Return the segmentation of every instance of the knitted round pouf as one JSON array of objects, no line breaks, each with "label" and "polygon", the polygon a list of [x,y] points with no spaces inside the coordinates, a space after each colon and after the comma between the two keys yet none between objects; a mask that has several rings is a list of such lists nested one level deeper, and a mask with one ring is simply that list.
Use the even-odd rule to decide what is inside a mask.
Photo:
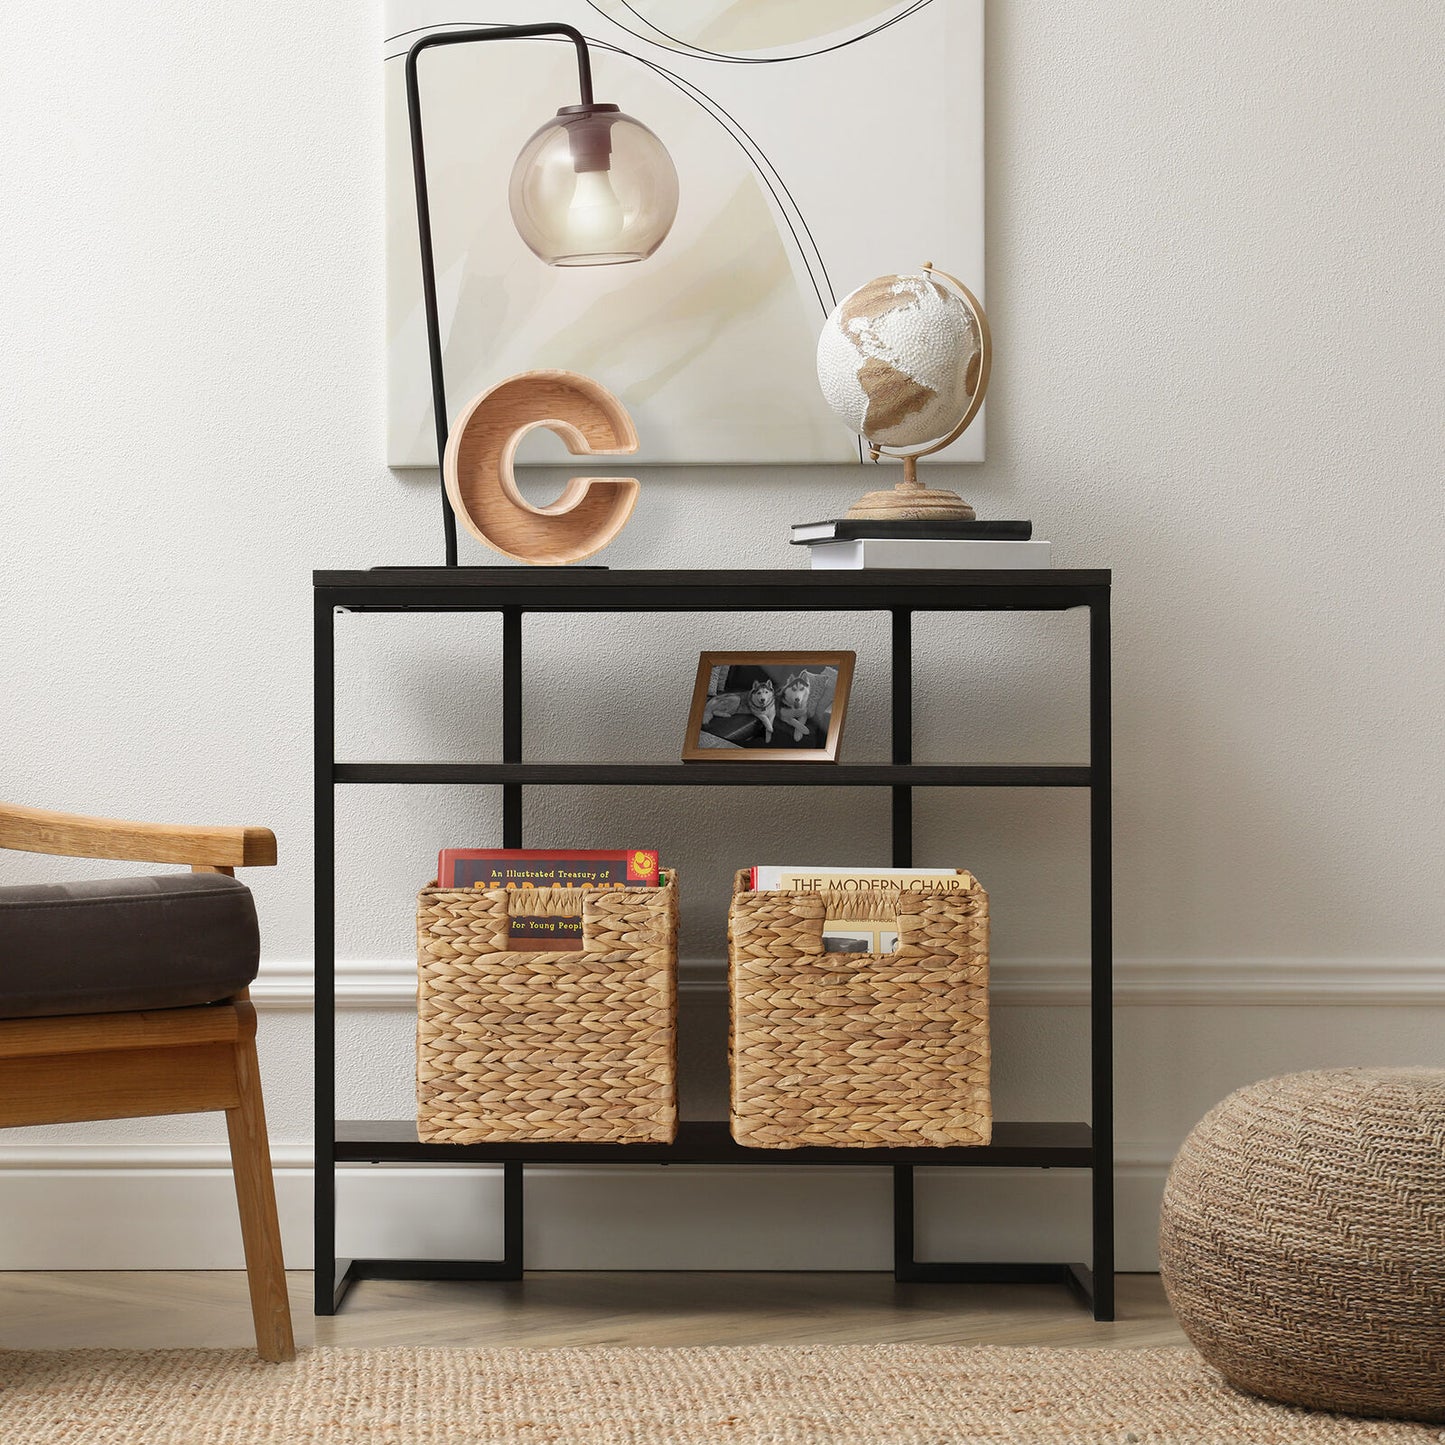
[{"label": "knitted round pouf", "polygon": [[1343,1069],[1282,1076],[1237,1091],[1209,1113],[1186,1140],[1168,1176],[1161,1217],[1161,1273],[1178,1321],[1202,1355],[1233,1384],[1248,1392],[1292,1404],[1362,1414],[1445,1421],[1445,1070]]}]

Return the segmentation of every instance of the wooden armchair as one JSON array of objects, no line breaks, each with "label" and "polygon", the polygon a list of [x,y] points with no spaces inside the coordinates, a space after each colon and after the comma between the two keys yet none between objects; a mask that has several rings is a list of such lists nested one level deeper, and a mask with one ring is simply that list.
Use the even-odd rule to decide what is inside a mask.
[{"label": "wooden armchair", "polygon": [[54,885],[0,886],[0,1127],[225,1110],[257,1344],[261,1358],[277,1362],[295,1357],[255,1041],[256,1019],[246,986],[255,977],[259,947],[250,892],[234,880],[234,868],[276,863],[275,835],[263,828],[178,826],[81,817],[0,803],[0,848],[60,855],[191,865],[191,874]]}]

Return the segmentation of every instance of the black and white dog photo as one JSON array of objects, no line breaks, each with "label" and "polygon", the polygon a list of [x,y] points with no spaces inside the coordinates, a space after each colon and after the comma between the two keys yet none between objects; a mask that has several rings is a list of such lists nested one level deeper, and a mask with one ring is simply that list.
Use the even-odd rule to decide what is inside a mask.
[{"label": "black and white dog photo", "polygon": [[838,676],[838,668],[745,663],[713,667],[696,746],[708,749],[821,749],[826,742]]}]

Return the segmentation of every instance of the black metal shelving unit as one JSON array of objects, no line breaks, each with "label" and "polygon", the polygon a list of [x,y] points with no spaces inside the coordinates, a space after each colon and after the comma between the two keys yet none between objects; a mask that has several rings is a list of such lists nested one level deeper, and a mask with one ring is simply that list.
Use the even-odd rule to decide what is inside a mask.
[{"label": "black metal shelving unit", "polygon": [[[1110,574],[1107,570],[814,572],[806,571],[647,571],[434,567],[315,572],[316,1120],[315,1312],[333,1315],[353,1281],[369,1278],[518,1279],[523,1269],[523,1172],[526,1164],[686,1164],[878,1165],[894,1171],[894,1277],[911,1282],[1062,1282],[1077,1290],[1100,1321],[1114,1316],[1110,659]],[[503,847],[521,847],[524,786],[787,786],[884,787],[891,791],[892,866],[912,865],[913,789],[920,787],[1062,787],[1087,789],[1090,802],[1091,1122],[995,1122],[990,1146],[971,1148],[760,1150],[736,1145],[723,1121],[684,1122],[670,1145],[531,1143],[459,1145],[421,1143],[413,1120],[339,1121],[335,1118],[335,787],[383,783],[445,783],[501,787]],[[785,612],[887,612],[891,620],[891,762],[848,764],[617,762],[581,763],[526,762],[523,744],[523,617],[531,613]],[[1078,608],[1089,613],[1089,762],[1087,766],[950,766],[912,763],[912,617],[918,612],[1057,611]],[[334,618],[337,612],[497,612],[502,624],[502,760],[494,762],[370,763],[335,759]],[[1090,1170],[1092,1181],[1092,1259],[1090,1263],[934,1262],[914,1259],[913,1168],[951,1166]],[[501,1165],[504,1185],[504,1255],[498,1260],[336,1259],[335,1170],[364,1163]]]}]

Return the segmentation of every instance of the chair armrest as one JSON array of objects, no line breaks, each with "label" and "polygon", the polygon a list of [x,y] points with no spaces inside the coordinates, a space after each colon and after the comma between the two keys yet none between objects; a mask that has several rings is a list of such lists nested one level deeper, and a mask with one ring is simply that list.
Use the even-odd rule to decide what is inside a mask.
[{"label": "chair armrest", "polygon": [[274,865],[276,861],[276,839],[270,829],[258,827],[191,826],[103,819],[0,803],[0,848],[59,855],[191,865],[205,868]]}]

